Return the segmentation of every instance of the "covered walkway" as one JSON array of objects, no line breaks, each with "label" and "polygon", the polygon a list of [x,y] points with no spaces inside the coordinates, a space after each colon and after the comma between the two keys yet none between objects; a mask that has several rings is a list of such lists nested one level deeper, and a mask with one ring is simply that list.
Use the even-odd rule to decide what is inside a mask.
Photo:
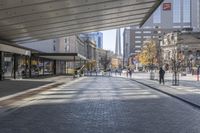
[{"label": "covered walkway", "polygon": [[15,43],[23,43],[36,41],[59,37],[64,36],[73,35],[85,32],[99,31],[129,26],[130,25],[141,26],[150,16],[163,0],[55,0],[36,0],[32,1],[16,0],[0,0],[0,11],[1,9],[0,18],[0,39],[8,41]]}]

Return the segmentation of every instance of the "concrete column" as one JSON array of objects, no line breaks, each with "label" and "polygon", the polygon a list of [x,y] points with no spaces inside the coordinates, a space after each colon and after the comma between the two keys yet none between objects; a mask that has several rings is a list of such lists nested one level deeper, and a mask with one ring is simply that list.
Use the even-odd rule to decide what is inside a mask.
[{"label": "concrete column", "polygon": [[32,56],[30,56],[29,59],[29,78],[33,77],[32,76],[31,70],[32,68]]},{"label": "concrete column", "polygon": [[17,67],[17,55],[15,54],[13,54],[14,64],[13,71],[14,69],[14,79],[16,79],[16,75]]},{"label": "concrete column", "polygon": [[43,63],[43,77],[45,74],[44,72],[45,68],[45,59],[44,58],[42,59]]},{"label": "concrete column", "polygon": [[29,57],[27,55],[25,58],[25,76],[27,79],[28,74],[27,76],[28,64]]},{"label": "concrete column", "polygon": [[53,67],[54,75],[56,75],[56,60],[54,60],[53,63]]},{"label": "concrete column", "polygon": [[75,77],[75,70],[76,72],[75,68],[76,64],[75,63],[75,55],[73,60],[74,64],[74,79]]},{"label": "concrete column", "polygon": [[2,51],[0,51],[0,81],[3,80],[3,69],[4,59],[4,55]]}]

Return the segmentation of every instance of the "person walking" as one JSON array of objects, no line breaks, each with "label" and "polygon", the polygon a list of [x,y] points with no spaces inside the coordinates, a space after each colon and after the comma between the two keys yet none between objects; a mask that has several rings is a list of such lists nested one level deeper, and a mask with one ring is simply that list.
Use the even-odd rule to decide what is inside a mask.
[{"label": "person walking", "polygon": [[165,71],[161,68],[163,67],[160,67],[159,74],[159,83],[161,84],[162,81],[163,83],[164,85],[164,79]]},{"label": "person walking", "polygon": [[130,78],[132,78],[132,69],[130,69],[129,72]]}]

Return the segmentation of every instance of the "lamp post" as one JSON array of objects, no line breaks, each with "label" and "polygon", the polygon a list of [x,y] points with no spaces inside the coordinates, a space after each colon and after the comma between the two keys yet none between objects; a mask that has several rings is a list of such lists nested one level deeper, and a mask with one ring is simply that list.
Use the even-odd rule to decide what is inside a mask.
[{"label": "lamp post", "polygon": [[173,65],[172,63],[173,67],[173,71],[172,84],[174,86],[178,86],[179,85],[179,81],[178,68],[178,48],[177,41],[177,37],[176,35],[176,39],[175,41],[175,36],[173,32],[172,36],[172,40],[174,49],[173,54],[173,60],[172,58],[173,62],[172,61]]},{"label": "lamp post", "polygon": [[158,53],[158,57],[157,55],[158,59],[158,63],[159,69],[162,65],[161,60],[162,53],[161,52],[161,44],[162,40],[161,36],[159,36],[158,41],[158,48],[157,46],[158,50],[157,49]]}]

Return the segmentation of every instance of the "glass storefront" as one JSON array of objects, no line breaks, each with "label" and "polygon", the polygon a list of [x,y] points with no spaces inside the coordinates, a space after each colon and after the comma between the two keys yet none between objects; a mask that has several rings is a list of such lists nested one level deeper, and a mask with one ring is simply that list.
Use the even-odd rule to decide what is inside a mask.
[{"label": "glass storefront", "polygon": [[19,56],[18,54],[17,59],[17,61],[16,66],[17,64],[16,70],[17,76],[16,74],[17,78],[24,78],[29,77],[29,61],[27,56]]},{"label": "glass storefront", "polygon": [[4,53],[4,57],[3,60],[4,58],[3,62],[4,60],[3,65],[3,77],[6,78],[14,78],[14,61],[13,54],[9,53]]},{"label": "glass storefront", "polygon": [[36,76],[45,75],[52,75],[53,73],[53,64],[54,64],[52,60],[45,59],[43,58],[33,57],[31,63],[32,64],[31,69],[31,75],[32,77]]},{"label": "glass storefront", "polygon": [[47,60],[45,60],[44,63],[44,74],[46,75],[53,74],[53,61]]},{"label": "glass storefront", "polygon": [[[20,79],[34,77],[42,76],[47,75],[62,74],[66,74],[66,62],[57,60],[57,61],[45,58],[38,57],[36,56],[32,56],[30,61],[30,57],[26,55],[23,55],[6,52],[3,52],[1,57],[1,64],[2,68],[1,77],[2,77],[0,80],[5,79]],[[31,67],[30,65],[31,63]]]},{"label": "glass storefront", "polygon": [[3,67],[4,65],[3,70],[3,74],[4,72],[3,76],[5,79],[10,78],[23,78],[28,77],[29,68],[28,63],[28,58],[26,56],[18,55],[10,53],[5,52],[4,54]]},{"label": "glass storefront", "polygon": [[39,59],[37,58],[32,58],[31,63],[31,75],[32,77],[39,76]]}]

